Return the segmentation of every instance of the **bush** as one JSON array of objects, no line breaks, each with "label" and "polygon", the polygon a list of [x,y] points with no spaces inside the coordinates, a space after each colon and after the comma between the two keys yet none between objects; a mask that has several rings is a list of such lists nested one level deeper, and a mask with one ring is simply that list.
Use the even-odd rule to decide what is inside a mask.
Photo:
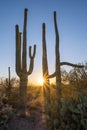
[{"label": "bush", "polygon": [[49,117],[49,122],[52,122],[49,124],[53,125],[52,128],[54,130],[87,130],[87,96],[82,94],[83,93],[78,93],[78,99],[77,101],[72,98],[67,98],[69,99],[63,98],[62,97],[60,101],[61,103],[60,109],[58,109],[59,105],[59,103],[56,103],[55,108],[53,105],[52,112],[51,110],[52,114],[50,118]]}]

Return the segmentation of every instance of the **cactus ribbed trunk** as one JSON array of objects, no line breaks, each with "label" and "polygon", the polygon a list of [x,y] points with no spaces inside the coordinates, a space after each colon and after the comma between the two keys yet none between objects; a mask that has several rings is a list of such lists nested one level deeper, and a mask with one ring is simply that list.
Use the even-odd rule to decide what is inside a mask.
[{"label": "cactus ribbed trunk", "polygon": [[60,64],[60,58],[59,45],[59,35],[57,26],[56,17],[56,12],[54,12],[54,24],[55,30],[56,40],[55,51],[56,61],[55,66],[55,70],[57,74],[56,76],[56,80],[57,94],[57,98],[60,99],[61,93],[61,77]]},{"label": "cactus ribbed trunk", "polygon": [[27,89],[28,77],[27,75],[22,75],[22,77],[20,77],[20,109],[23,109],[24,112],[26,108],[26,104],[27,100],[26,102]]},{"label": "cactus ribbed trunk", "polygon": [[23,108],[25,111],[26,107],[26,101],[27,89],[28,75],[26,74],[27,68],[26,70],[27,66],[26,61],[27,56],[26,58],[27,48],[26,38],[26,34],[27,20],[27,9],[25,9],[24,16],[24,20],[23,33],[23,43],[22,56],[22,69],[23,73],[21,77],[20,78],[20,108]]},{"label": "cactus ribbed trunk", "polygon": [[[28,9],[25,9],[24,14],[24,19],[23,34],[23,45],[21,45],[21,32],[19,32],[19,27],[20,26],[16,25],[16,72],[20,79],[20,108],[22,112],[22,114],[25,114],[26,104],[27,87],[28,81],[28,75],[30,75],[32,73],[34,64],[34,60],[36,52],[36,45],[34,45],[34,50],[32,55],[31,50],[32,49],[30,45],[29,50],[30,64],[28,72],[27,69],[27,61],[26,63],[27,59],[27,29],[26,31],[27,25],[27,13]],[[21,57],[21,53],[22,51],[22,55]]]},{"label": "cactus ribbed trunk", "polygon": [[50,83],[48,77],[49,73],[48,68],[47,53],[46,44],[46,27],[44,22],[42,25],[42,68],[44,81],[43,88],[44,95],[45,109],[47,114],[50,114],[49,108],[50,110],[49,106],[50,108]]},{"label": "cactus ribbed trunk", "polygon": [[10,71],[10,67],[8,67],[8,76],[9,88],[11,85],[11,81],[10,83],[11,78],[10,75],[11,77]]},{"label": "cactus ribbed trunk", "polygon": [[7,88],[7,94],[8,100],[10,98],[11,90],[11,76],[10,71],[10,67],[8,67],[8,75]]},{"label": "cactus ribbed trunk", "polygon": [[48,68],[47,55],[46,42],[46,37],[45,39],[46,35],[46,28],[45,30],[46,26],[45,28],[45,23],[43,23],[42,28],[42,46],[43,50],[41,51],[43,51],[42,60],[42,69],[43,67],[42,71],[43,70],[44,84],[47,85],[48,84],[49,86],[49,78],[48,80],[46,76],[48,76],[49,72],[48,73]]}]

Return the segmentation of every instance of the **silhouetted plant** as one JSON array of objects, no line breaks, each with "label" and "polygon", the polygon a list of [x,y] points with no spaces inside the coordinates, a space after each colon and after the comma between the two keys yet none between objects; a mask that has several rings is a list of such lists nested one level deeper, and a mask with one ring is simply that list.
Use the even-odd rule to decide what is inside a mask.
[{"label": "silhouetted plant", "polygon": [[49,75],[48,65],[47,56],[46,42],[46,26],[44,22],[42,25],[42,68],[44,80],[44,84],[47,86],[49,86],[50,82],[49,84],[49,79],[47,79],[47,75]]},{"label": "silhouetted plant", "polygon": [[50,78],[56,77],[56,81],[57,93],[57,100],[60,100],[61,96],[61,92],[62,88],[61,83],[61,74],[60,67],[63,65],[68,65],[69,66],[81,68],[85,66],[70,63],[68,62],[60,62],[60,58],[59,45],[59,34],[57,25],[56,16],[56,11],[54,11],[54,22],[55,32],[56,38],[55,51],[55,60],[56,58],[55,67],[55,72],[51,75],[49,75],[49,79]]},{"label": "silhouetted plant", "polygon": [[84,88],[84,90],[87,86],[87,73],[85,69],[86,68],[80,68],[82,69],[76,68],[75,68],[71,70],[68,75],[68,80],[70,84],[74,87],[75,87],[79,90]]},{"label": "silhouetted plant", "polygon": [[[46,114],[47,116],[51,116],[51,112],[50,109],[51,111],[50,107],[51,103],[50,98],[50,82],[48,78],[47,78],[49,74],[48,65],[47,56],[46,41],[46,26],[44,22],[42,25],[42,69],[44,81],[43,86],[44,98],[45,104],[45,108]],[[48,123],[47,121],[47,125],[48,127]]]},{"label": "silhouetted plant", "polygon": [[[46,30],[45,32],[46,28],[45,23],[43,23],[42,28],[42,50],[43,48],[42,53],[42,67],[44,82],[43,87],[44,85],[44,92],[46,97],[47,95],[47,99],[49,99],[48,103],[49,101],[50,103],[50,90],[49,86],[50,88],[50,83],[48,78],[47,77],[49,74],[48,66],[47,55],[46,42],[46,37],[45,39],[46,35]],[[48,94],[45,93],[48,91]]]},{"label": "silhouetted plant", "polygon": [[[20,79],[20,107],[23,113],[24,111],[25,113],[26,103],[26,99],[27,89],[28,75],[30,75],[32,73],[34,64],[34,60],[36,52],[36,45],[34,45],[34,50],[32,55],[31,50],[31,48],[33,47],[29,46],[29,50],[30,64],[29,70],[27,72],[27,65],[26,61],[27,53],[27,42],[26,44],[27,40],[26,36],[27,32],[26,30],[27,24],[27,13],[28,9],[25,9],[24,14],[24,20],[23,35],[23,47],[21,47],[21,32],[19,31],[19,27],[20,26],[16,25],[16,72]],[[21,54],[21,50],[22,52],[22,57]]]},{"label": "silhouetted plant", "polygon": [[8,67],[8,79],[6,79],[6,89],[7,97],[9,98],[10,97],[12,85],[11,84],[11,78],[10,67]]}]

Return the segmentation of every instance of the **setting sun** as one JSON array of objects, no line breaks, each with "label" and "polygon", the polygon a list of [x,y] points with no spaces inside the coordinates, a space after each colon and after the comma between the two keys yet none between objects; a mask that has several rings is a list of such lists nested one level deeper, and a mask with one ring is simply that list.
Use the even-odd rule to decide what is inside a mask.
[{"label": "setting sun", "polygon": [[38,80],[38,84],[42,86],[44,82],[44,79],[41,77],[39,77]]}]

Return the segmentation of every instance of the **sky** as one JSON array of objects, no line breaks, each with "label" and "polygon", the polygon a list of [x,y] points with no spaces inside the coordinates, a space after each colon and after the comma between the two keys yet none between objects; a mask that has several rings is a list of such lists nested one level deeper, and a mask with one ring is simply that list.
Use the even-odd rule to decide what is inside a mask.
[{"label": "sky", "polygon": [[[66,61],[77,64],[80,63],[87,61],[87,0],[12,0],[1,0],[0,3],[0,77],[7,77],[8,75],[8,68],[10,65],[11,69],[11,77],[13,77],[17,76],[16,72],[15,71],[15,25],[18,24],[20,28],[20,32],[21,31],[23,30],[24,10],[26,8],[28,8],[28,12],[27,33],[27,50],[29,45],[33,46],[35,43],[37,46],[36,54],[35,58],[34,69],[31,75],[29,75],[29,82],[36,82],[38,76],[39,78],[42,74],[42,23],[46,22],[46,34],[47,50],[48,62],[49,72],[50,74],[54,72],[55,70],[55,35],[54,26],[53,15],[53,11],[56,11],[57,15],[57,21],[60,39],[60,60],[62,61]],[[29,58],[27,53],[27,66],[29,66]]]}]

